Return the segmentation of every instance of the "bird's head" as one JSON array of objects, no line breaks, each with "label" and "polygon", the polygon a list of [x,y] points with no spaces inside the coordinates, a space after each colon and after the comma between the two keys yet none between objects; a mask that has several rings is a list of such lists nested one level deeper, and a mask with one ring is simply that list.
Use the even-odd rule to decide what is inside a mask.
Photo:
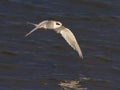
[{"label": "bird's head", "polygon": [[48,20],[44,20],[46,21],[42,21],[42,22],[38,24],[28,23],[34,25],[36,27],[24,36],[27,36],[31,34],[31,33],[38,29],[42,30],[51,29],[56,29],[62,26],[62,23],[58,21]]}]

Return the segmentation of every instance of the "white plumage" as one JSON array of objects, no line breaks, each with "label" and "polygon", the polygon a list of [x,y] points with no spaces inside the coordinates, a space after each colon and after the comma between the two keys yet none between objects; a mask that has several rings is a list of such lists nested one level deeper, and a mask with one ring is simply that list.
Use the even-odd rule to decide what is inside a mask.
[{"label": "white plumage", "polygon": [[56,31],[56,32],[61,34],[62,36],[73,49],[77,51],[81,59],[82,58],[83,60],[83,57],[81,49],[79,46],[79,45],[73,33],[67,28],[63,26],[62,27],[62,23],[58,21],[49,20],[45,20],[45,21],[40,22],[42,23],[37,24],[29,23],[31,24],[37,27],[35,27],[35,28],[25,35],[26,36],[30,35],[31,33],[38,29],[48,29]]}]

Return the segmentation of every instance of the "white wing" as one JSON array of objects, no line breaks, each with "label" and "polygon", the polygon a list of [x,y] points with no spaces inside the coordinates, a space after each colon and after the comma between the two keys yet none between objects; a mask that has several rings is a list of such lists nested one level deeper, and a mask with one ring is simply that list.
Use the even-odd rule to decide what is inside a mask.
[{"label": "white wing", "polygon": [[45,20],[41,22],[38,24],[36,24],[29,22],[26,23],[31,24],[35,26],[35,28],[30,31],[30,32],[25,35],[25,37],[26,37],[35,31],[39,28],[40,28],[41,25],[47,23],[48,21],[49,20]]},{"label": "white wing", "polygon": [[58,34],[59,32],[62,36],[72,48],[78,52],[79,56],[83,59],[82,51],[81,50],[75,37],[73,33],[67,28],[64,28],[58,32]]}]

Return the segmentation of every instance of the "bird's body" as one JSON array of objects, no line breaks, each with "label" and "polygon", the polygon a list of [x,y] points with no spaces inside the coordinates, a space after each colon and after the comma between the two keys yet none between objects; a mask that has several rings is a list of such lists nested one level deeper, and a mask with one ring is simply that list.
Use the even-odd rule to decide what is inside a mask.
[{"label": "bird's body", "polygon": [[61,34],[62,36],[72,48],[78,52],[79,56],[83,59],[83,57],[82,52],[76,39],[73,33],[67,28],[63,26],[61,22],[57,21],[49,20],[47,20],[43,21],[41,23],[37,24],[30,23],[33,24],[35,26],[37,26],[27,34],[25,35],[27,36],[31,34],[33,32],[38,29],[48,29],[56,31],[56,32]]}]

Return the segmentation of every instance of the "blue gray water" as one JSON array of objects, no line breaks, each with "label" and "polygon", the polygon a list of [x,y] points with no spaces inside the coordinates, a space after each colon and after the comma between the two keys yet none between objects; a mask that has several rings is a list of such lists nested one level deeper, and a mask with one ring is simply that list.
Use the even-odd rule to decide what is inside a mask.
[{"label": "blue gray water", "polygon": [[[120,0],[1,0],[0,3],[0,90],[120,90]],[[23,36],[35,27],[26,23],[28,22],[38,23],[46,19],[51,19],[60,21],[74,33],[82,49],[84,57],[84,60],[81,60],[78,55],[65,41],[61,36],[52,31],[42,31],[38,30],[28,37],[26,38]]]}]

